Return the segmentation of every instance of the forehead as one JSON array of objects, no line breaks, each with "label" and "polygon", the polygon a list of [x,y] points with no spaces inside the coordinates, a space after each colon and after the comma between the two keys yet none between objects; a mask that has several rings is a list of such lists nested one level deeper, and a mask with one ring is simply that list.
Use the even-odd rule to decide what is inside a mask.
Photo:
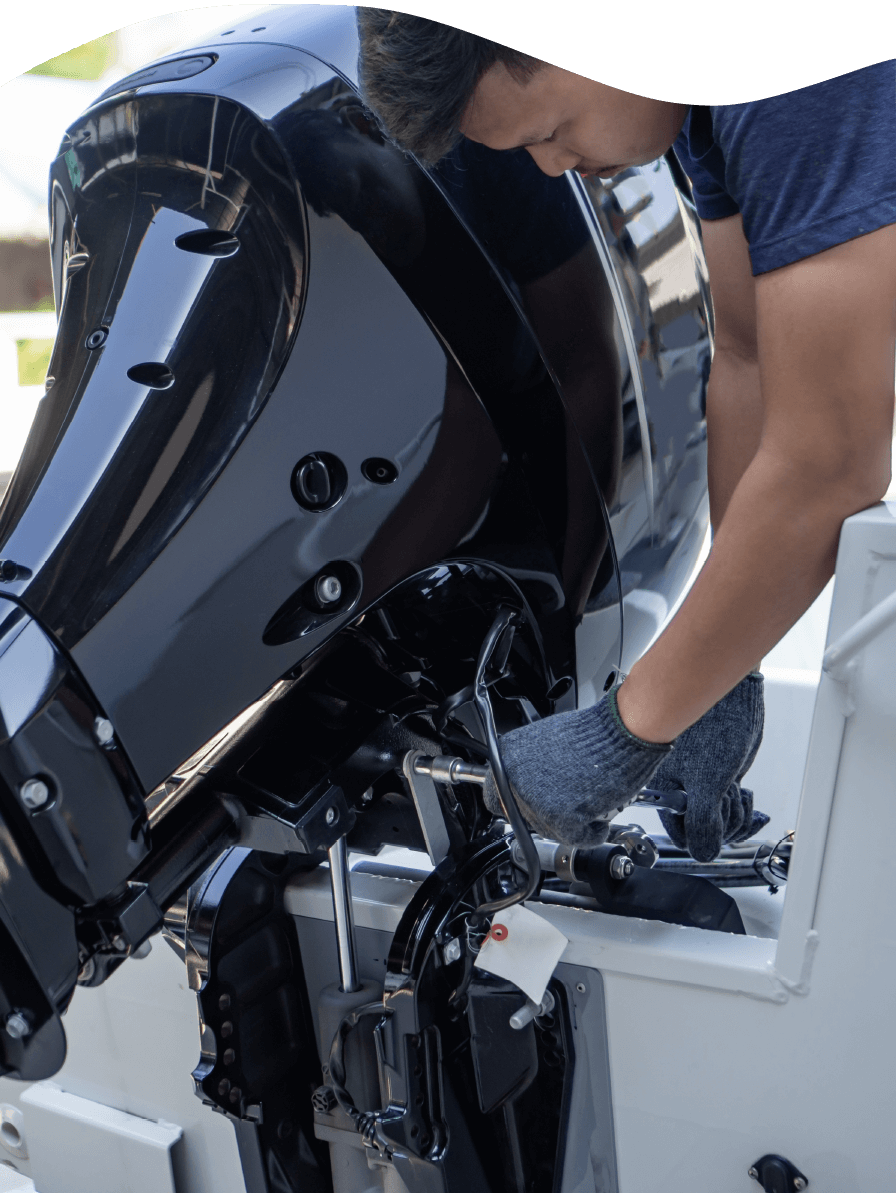
[{"label": "forehead", "polygon": [[478,84],[461,123],[461,131],[468,137],[495,149],[509,149],[550,134],[554,122],[559,117],[562,95],[553,74],[556,69],[544,64],[526,83],[519,83],[502,64],[496,64],[485,73]]}]

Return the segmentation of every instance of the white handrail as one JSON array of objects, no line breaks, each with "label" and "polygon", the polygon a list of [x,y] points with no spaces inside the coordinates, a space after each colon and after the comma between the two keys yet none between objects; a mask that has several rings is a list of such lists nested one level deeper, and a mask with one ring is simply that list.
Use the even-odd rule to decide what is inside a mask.
[{"label": "white handrail", "polygon": [[823,671],[837,681],[844,677],[846,667],[856,654],[882,632],[896,621],[896,591],[885,598],[864,615],[827,649],[823,658]]}]

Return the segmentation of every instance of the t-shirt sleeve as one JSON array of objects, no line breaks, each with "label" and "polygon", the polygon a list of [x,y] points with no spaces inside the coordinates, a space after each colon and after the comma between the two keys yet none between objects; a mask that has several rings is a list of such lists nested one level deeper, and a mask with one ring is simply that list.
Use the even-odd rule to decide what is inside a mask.
[{"label": "t-shirt sleeve", "polygon": [[724,163],[724,193],[741,213],[754,275],[770,271],[896,222],[896,61],[888,61],[770,99],[712,109],[712,140]]},{"label": "t-shirt sleeve", "polygon": [[712,132],[712,116],[709,108],[693,107],[688,112],[681,132],[674,145],[674,151],[691,184],[693,199],[701,220],[721,219],[739,213],[738,205],[727,192],[724,179],[725,164],[720,147],[714,142]]}]

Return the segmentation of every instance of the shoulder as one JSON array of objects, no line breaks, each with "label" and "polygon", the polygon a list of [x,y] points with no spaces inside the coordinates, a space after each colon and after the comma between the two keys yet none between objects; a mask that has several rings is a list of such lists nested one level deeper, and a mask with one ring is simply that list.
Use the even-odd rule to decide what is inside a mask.
[{"label": "shoulder", "polygon": [[741,213],[755,274],[780,267],[896,221],[896,61],[890,60],[791,92],[748,103],[710,108],[713,149],[721,158],[726,191]]}]

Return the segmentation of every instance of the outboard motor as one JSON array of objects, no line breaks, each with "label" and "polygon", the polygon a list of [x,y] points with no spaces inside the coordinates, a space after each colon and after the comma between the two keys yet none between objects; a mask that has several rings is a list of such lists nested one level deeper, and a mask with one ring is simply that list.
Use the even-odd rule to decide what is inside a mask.
[{"label": "outboard motor", "polygon": [[[706,292],[693,218],[664,161],[629,207],[601,181],[543,177],[524,151],[500,154],[466,143],[430,172],[386,142],[355,88],[357,45],[352,8],[284,7],[118,82],[66,131],[50,176],[51,253],[59,327],[42,402],[0,512],[0,1038],[0,1072],[32,1080],[56,1073],[66,1053],[61,1019],[77,983],[95,986],[140,947],[221,851],[237,843],[290,866],[314,866],[339,842],[373,850],[384,840],[418,841],[421,830],[394,790],[409,748],[482,762],[490,757],[472,687],[482,644],[502,609],[511,631],[496,640],[487,680],[497,731],[598,698],[606,678],[656,632],[696,558],[706,524],[703,395],[708,359]],[[471,786],[448,816],[451,842],[474,841],[489,819]],[[662,272],[677,253],[680,265],[671,291]],[[622,606],[632,613],[623,650]],[[246,1108],[222,1094],[221,1109]]]}]

